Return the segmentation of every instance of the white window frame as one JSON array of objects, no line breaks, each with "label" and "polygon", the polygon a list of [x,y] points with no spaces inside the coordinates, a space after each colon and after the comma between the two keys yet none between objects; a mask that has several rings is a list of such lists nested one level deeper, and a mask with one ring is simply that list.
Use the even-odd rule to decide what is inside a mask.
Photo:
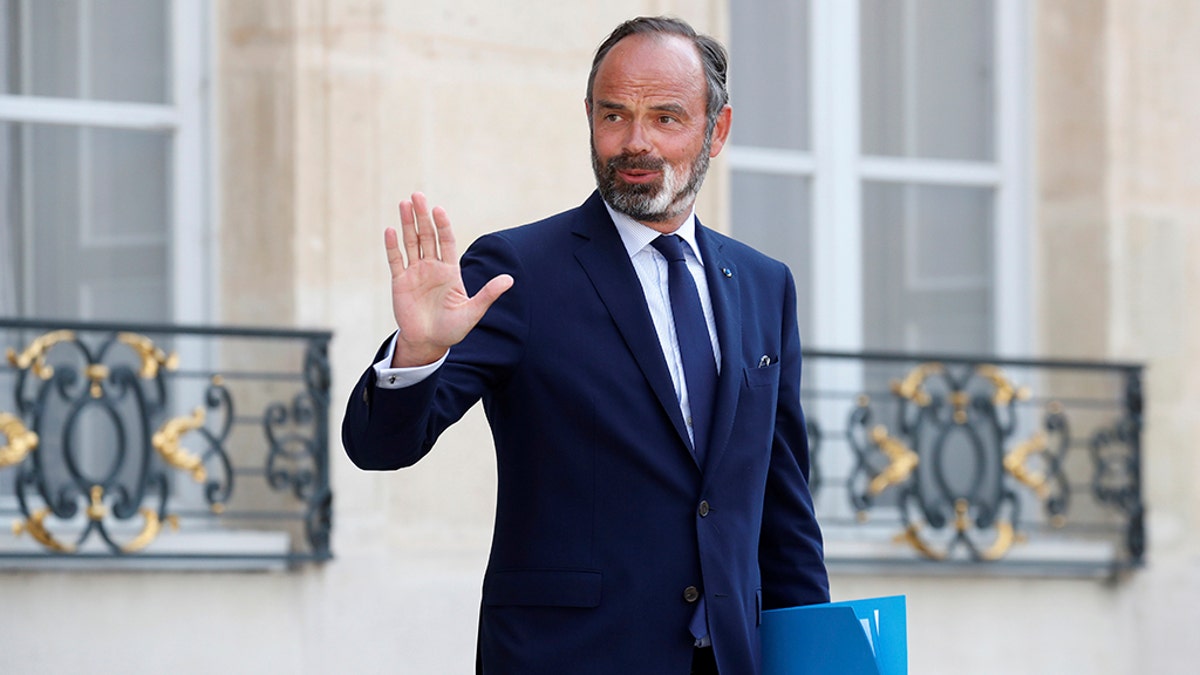
[{"label": "white window frame", "polygon": [[[1031,182],[1029,64],[1030,13],[1028,0],[996,0],[994,5],[996,84],[995,108],[996,160],[988,162],[871,156],[861,154],[860,134],[859,2],[852,0],[811,0],[809,77],[813,148],[807,151],[732,145],[727,149],[730,169],[800,177],[812,180],[812,250],[808,252],[812,290],[812,334],[805,336],[807,346],[845,350],[863,350],[862,187],[864,180],[924,185],[980,187],[994,190],[993,264],[994,350],[997,356],[1025,356],[1032,352],[1036,315],[1033,311],[1034,259],[1031,247],[1029,193]],[[836,373],[814,373],[820,381],[860,381],[855,364],[843,364]]]},{"label": "white window frame", "polygon": [[[52,124],[69,126],[167,132],[170,137],[171,163],[170,260],[172,295],[172,322],[185,324],[210,322],[215,310],[214,252],[211,221],[214,197],[213,163],[211,159],[211,54],[212,34],[211,7],[208,0],[170,0],[171,103],[149,104],[0,94],[0,122]],[[29,250],[22,253],[29,259]]]}]

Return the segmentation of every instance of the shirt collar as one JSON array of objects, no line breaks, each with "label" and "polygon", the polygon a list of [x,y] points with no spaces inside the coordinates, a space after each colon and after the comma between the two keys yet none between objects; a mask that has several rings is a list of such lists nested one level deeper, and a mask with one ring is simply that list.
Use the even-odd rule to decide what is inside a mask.
[{"label": "shirt collar", "polygon": [[[603,202],[620,236],[627,253],[631,258],[643,250],[655,239],[662,234],[655,230],[614,209],[608,202]],[[696,221],[694,206],[688,216],[676,231],[672,233],[679,236],[687,243],[696,259],[703,265],[703,259],[696,238]]]}]

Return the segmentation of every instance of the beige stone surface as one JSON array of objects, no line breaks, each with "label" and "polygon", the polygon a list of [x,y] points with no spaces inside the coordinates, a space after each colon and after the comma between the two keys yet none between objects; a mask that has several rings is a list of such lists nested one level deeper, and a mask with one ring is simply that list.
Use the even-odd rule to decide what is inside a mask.
[{"label": "beige stone surface", "polygon": [[1107,265],[1080,263],[1084,261],[1102,261],[1107,259],[1109,234],[1107,226],[1109,121],[1106,112],[1106,3],[1089,0],[1064,0],[1042,4],[1035,18],[1036,39],[1034,88],[1037,111],[1034,122],[1035,133],[1036,181],[1034,210],[1037,220],[1034,239],[1038,252],[1038,301],[1039,351],[1046,356],[1103,358],[1108,353],[1109,335],[1099,328],[1108,324],[1110,298]]},{"label": "beige stone surface", "polygon": [[1038,238],[1042,245],[1040,318],[1045,352],[1068,355],[1077,343],[1089,355],[1146,362],[1143,490],[1148,504],[1149,566],[1113,591],[1125,597],[1123,612],[1138,619],[1125,669],[1102,672],[1181,672],[1190,669],[1185,627],[1200,619],[1194,600],[1200,583],[1200,492],[1197,488],[1200,466],[1194,447],[1200,432],[1200,324],[1196,310],[1200,297],[1200,170],[1196,162],[1200,150],[1200,69],[1196,68],[1200,35],[1200,4],[1188,0],[1108,1],[1059,0],[1039,3],[1038,144]]}]

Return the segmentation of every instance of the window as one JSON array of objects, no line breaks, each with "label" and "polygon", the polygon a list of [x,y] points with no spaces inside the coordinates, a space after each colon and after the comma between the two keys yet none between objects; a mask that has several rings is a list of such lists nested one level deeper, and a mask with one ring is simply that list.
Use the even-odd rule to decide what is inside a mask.
[{"label": "window", "polygon": [[[28,319],[46,331],[81,319],[118,324],[204,323],[212,319],[211,301],[215,286],[210,275],[207,53],[211,41],[208,0],[0,0],[0,319]],[[84,411],[74,429],[79,458],[77,468],[90,480],[115,495],[117,477],[105,476],[105,470],[126,457],[108,421],[127,411],[114,404],[111,415],[95,406]],[[177,353],[186,367],[202,371],[211,366],[212,354],[204,344],[168,332],[156,337],[155,346]],[[41,440],[41,463],[49,476],[61,478],[68,463],[59,440],[48,434]],[[4,331],[0,346],[21,352],[39,333],[31,328]],[[196,386],[174,377],[166,386],[183,406],[200,399]],[[13,509],[15,467],[0,482],[0,513]],[[17,412],[11,378],[1,378],[0,412]],[[47,410],[39,422],[47,429],[63,430],[62,416]]]},{"label": "window", "polygon": [[207,225],[204,65],[207,31],[206,3],[153,0],[0,0],[0,133],[0,289],[0,315],[48,318],[195,322],[208,319],[209,278],[204,232]]},{"label": "window", "polygon": [[[818,456],[817,509],[826,527],[857,523],[845,485],[862,468],[847,451],[847,420],[873,406],[876,415],[861,426],[898,433],[890,379],[904,376],[894,362],[861,356],[860,351],[1027,356],[1032,345],[1031,260],[1026,212],[1028,127],[1026,98],[1027,2],[990,0],[765,0],[731,4],[731,95],[736,115],[728,155],[731,170],[734,235],[788,263],[797,279],[801,339],[807,348],[845,351],[849,357],[812,358],[805,364],[804,404]],[[968,499],[969,508],[982,509],[986,494]],[[949,462],[950,473],[967,470]]]},{"label": "window", "polygon": [[1026,128],[1023,93],[1026,28],[1024,3],[989,0],[773,0],[732,4],[731,85],[736,115],[730,150],[734,234],[788,262],[798,278],[801,332],[806,345],[826,348],[1026,354],[1030,346],[1029,261],[1024,203]]}]

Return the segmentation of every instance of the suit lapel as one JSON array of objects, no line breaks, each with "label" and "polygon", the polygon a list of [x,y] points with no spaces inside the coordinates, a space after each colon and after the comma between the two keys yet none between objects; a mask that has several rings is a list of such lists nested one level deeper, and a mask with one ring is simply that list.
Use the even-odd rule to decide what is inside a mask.
[{"label": "suit lapel", "polygon": [[684,447],[690,449],[690,442],[671,378],[644,297],[642,289],[625,248],[597,192],[581,208],[581,217],[574,228],[576,234],[586,240],[576,251],[575,255],[614,321],[644,376],[673,425]]},{"label": "suit lapel", "polygon": [[740,299],[738,270],[732,261],[725,256],[723,243],[720,237],[703,227],[697,221],[697,238],[704,260],[705,273],[712,302],[721,355],[721,367],[707,452],[705,468],[718,466],[727,446],[731,434],[742,376],[742,316]]}]

